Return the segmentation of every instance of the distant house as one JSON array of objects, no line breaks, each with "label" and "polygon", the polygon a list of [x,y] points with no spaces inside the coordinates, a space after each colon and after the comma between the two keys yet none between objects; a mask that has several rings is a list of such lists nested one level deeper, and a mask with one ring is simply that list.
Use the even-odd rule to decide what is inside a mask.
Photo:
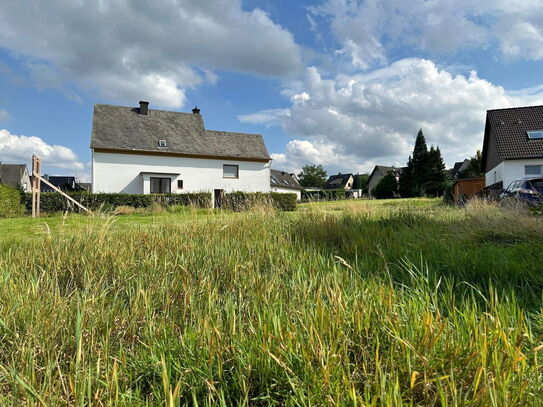
[{"label": "distant house", "polygon": [[468,168],[470,160],[466,159],[463,161],[459,162],[455,162],[453,168],[449,170],[449,175],[450,175],[452,179],[457,179],[457,178],[459,174],[460,173]]},{"label": "distant house", "polygon": [[387,175],[392,172],[395,174],[397,181],[399,181],[399,177],[403,168],[399,168],[392,166],[388,166],[376,165],[373,170],[369,177],[367,187],[371,196],[371,192],[383,177]]},{"label": "distant house", "polygon": [[147,194],[152,193],[174,193],[208,191],[214,194],[216,203],[220,203],[224,192],[238,191],[251,192],[270,192],[270,166],[271,160],[261,135],[207,130],[199,109],[195,108],[191,113],[149,109],[148,102],[140,101],[139,107],[131,107],[95,104],[91,139],[92,159],[92,192]]},{"label": "distant house", "polygon": [[489,110],[487,112],[482,155],[482,165],[485,176],[485,185],[495,188],[505,188],[513,181],[520,178],[543,176],[543,106],[532,106],[524,107]]},{"label": "distant house", "polygon": [[301,198],[301,192],[303,188],[299,183],[297,178],[295,174],[273,169],[271,169],[271,174],[270,183],[272,192],[287,193],[294,193],[297,195],[297,199],[300,200]]},{"label": "distant house", "polygon": [[[75,192],[88,191],[88,187],[86,188],[76,177],[72,176],[52,176],[45,174],[43,177],[55,186],[65,192]],[[43,182],[39,184],[41,192],[54,192],[53,188]]]},{"label": "distant house", "polygon": [[345,174],[339,173],[340,174],[330,176],[326,182],[324,189],[341,189],[348,190],[352,189],[354,181],[354,177],[352,173]]},{"label": "distant house", "polygon": [[26,164],[6,164],[0,163],[0,184],[2,184],[18,188],[19,186],[26,192],[31,192],[31,182],[28,170]]}]

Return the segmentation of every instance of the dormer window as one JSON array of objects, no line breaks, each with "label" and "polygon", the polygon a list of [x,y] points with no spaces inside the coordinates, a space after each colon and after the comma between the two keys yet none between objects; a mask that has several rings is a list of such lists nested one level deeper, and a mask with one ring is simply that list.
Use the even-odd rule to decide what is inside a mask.
[{"label": "dormer window", "polygon": [[167,147],[167,141],[165,140],[159,140],[158,142],[158,146],[161,147]]},{"label": "dormer window", "polygon": [[531,139],[543,139],[543,130],[538,130],[534,131],[527,131],[528,138]]}]

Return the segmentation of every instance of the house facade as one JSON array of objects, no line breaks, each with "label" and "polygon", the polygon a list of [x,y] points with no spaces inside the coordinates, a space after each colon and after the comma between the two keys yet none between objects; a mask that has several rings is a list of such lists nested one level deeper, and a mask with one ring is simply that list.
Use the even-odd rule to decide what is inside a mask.
[{"label": "house facade", "polygon": [[295,174],[273,169],[271,169],[271,176],[270,183],[272,192],[285,193],[293,193],[297,195],[297,201],[301,200],[301,192],[303,188],[300,184]]},{"label": "house facade", "polygon": [[0,163],[0,184],[2,184],[17,188],[22,188],[26,192],[30,192],[32,188],[31,186],[31,182],[28,170],[26,164],[6,164]]},{"label": "house facade", "polygon": [[388,166],[376,165],[373,170],[369,177],[367,186],[369,194],[371,195],[371,192],[377,185],[382,178],[391,172],[395,172],[394,173],[398,182],[402,170],[401,168],[397,168],[393,166]]},{"label": "house facade", "polygon": [[270,166],[271,160],[261,135],[206,130],[199,109],[195,108],[192,113],[186,113],[149,109],[148,102],[140,102],[140,108],[97,104],[94,109],[93,126],[91,142],[92,156],[92,192],[98,192],[142,194],[158,193],[209,192],[216,194],[235,191],[254,192],[270,192]]},{"label": "house facade", "polygon": [[491,110],[487,111],[482,156],[482,164],[485,175],[485,185],[495,189],[506,188],[513,181],[520,178],[543,176],[543,106],[511,108]]},{"label": "house facade", "polygon": [[345,174],[339,173],[337,175],[333,175],[328,178],[325,185],[325,189],[341,189],[348,190],[352,189],[354,182],[354,177],[352,173]]}]

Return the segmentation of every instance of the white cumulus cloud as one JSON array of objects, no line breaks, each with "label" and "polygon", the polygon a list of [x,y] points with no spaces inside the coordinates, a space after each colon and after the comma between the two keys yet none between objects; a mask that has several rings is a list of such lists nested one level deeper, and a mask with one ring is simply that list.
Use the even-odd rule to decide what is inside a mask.
[{"label": "white cumulus cloud", "polygon": [[7,129],[0,129],[0,162],[7,163],[29,163],[33,154],[35,154],[41,158],[42,164],[44,166],[70,170],[83,170],[84,166],[75,153],[69,148],[59,145],[52,145],[48,144],[38,137],[31,137],[12,134]]},{"label": "white cumulus cloud", "polygon": [[21,0],[0,2],[0,45],[26,60],[30,76],[40,88],[56,88],[75,98],[70,90],[73,85],[92,91],[100,96],[120,102],[132,102],[141,98],[152,100],[153,104],[168,107],[180,107],[185,101],[185,90],[193,88],[204,82],[214,83],[217,79],[214,70],[228,70],[266,76],[283,77],[299,72],[302,67],[301,51],[290,32],[273,22],[268,14],[257,8],[249,11],[242,9],[242,0],[171,0],[137,1],[113,0],[104,1],[86,0],[75,1],[53,0],[46,1]]},{"label": "white cumulus cloud", "polygon": [[409,0],[324,0],[310,9],[315,17],[322,17],[330,22],[332,32],[342,47],[336,52],[346,55],[355,66],[364,70],[376,65],[385,65],[391,53],[402,47],[409,47],[413,50],[426,52],[431,55],[452,53],[459,50],[482,48],[494,49],[496,44],[504,57],[537,60],[543,59],[543,2],[539,0]]},{"label": "white cumulus cloud", "polygon": [[341,75],[325,79],[317,68],[308,68],[303,82],[295,89],[289,89],[284,94],[291,94],[289,113],[276,117],[289,135],[293,138],[282,153],[282,161],[289,170],[299,169],[306,163],[322,164],[331,170],[350,171],[370,171],[375,164],[391,165],[404,165],[412,150],[417,130],[423,128],[428,144],[439,145],[448,165],[474,154],[477,149],[481,150],[486,110],[490,109],[543,103],[543,89],[536,88],[512,92],[478,77],[476,71],[465,75],[453,74],[429,60],[412,58],[398,61],[384,68],[375,70],[367,74],[351,75]]}]

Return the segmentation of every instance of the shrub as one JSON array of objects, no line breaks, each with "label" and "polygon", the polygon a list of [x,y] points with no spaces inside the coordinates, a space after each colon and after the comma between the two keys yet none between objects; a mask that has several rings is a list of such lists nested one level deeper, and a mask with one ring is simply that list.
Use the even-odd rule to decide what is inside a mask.
[{"label": "shrub", "polygon": [[453,203],[454,201],[454,193],[453,189],[454,183],[455,182],[449,181],[445,184],[445,187],[443,193],[443,201],[446,203]]},{"label": "shrub", "polygon": [[239,191],[225,194],[223,202],[223,208],[235,211],[244,211],[261,207],[273,207],[274,209],[286,211],[292,211],[296,210],[297,198],[296,194],[286,193],[263,193],[259,192],[253,193],[249,193]]},{"label": "shrub", "polygon": [[153,195],[155,198],[155,202],[168,206],[180,205],[185,206],[190,206],[200,208],[211,208],[211,194],[202,192],[203,193],[194,193],[172,194],[167,194]]},{"label": "shrub", "polygon": [[21,192],[19,189],[5,185],[0,184],[0,217],[15,217],[23,215],[25,211],[24,205],[22,203]]},{"label": "shrub", "polygon": [[376,186],[372,189],[371,194],[376,198],[381,199],[394,198],[397,194],[398,189],[398,185],[395,174],[392,172],[390,172],[381,179]]},{"label": "shrub", "polygon": [[[96,210],[100,209],[109,210],[113,210],[119,207],[148,208],[154,204],[169,205],[182,205],[193,206],[201,208],[207,208],[211,206],[211,193],[163,194],[158,195],[150,194],[132,194],[110,193],[100,193],[96,194],[85,192],[69,193],[72,198],[79,202],[90,210]],[[49,213],[62,212],[69,210],[81,211],[80,209],[60,194],[55,192],[41,193],[40,204],[41,211]],[[27,211],[31,211],[32,203],[32,195],[28,193],[24,195]]]},{"label": "shrub", "polygon": [[295,211],[297,206],[297,195],[294,193],[280,193],[274,192],[276,193],[271,193],[271,199],[272,197],[274,208],[285,211]]}]

